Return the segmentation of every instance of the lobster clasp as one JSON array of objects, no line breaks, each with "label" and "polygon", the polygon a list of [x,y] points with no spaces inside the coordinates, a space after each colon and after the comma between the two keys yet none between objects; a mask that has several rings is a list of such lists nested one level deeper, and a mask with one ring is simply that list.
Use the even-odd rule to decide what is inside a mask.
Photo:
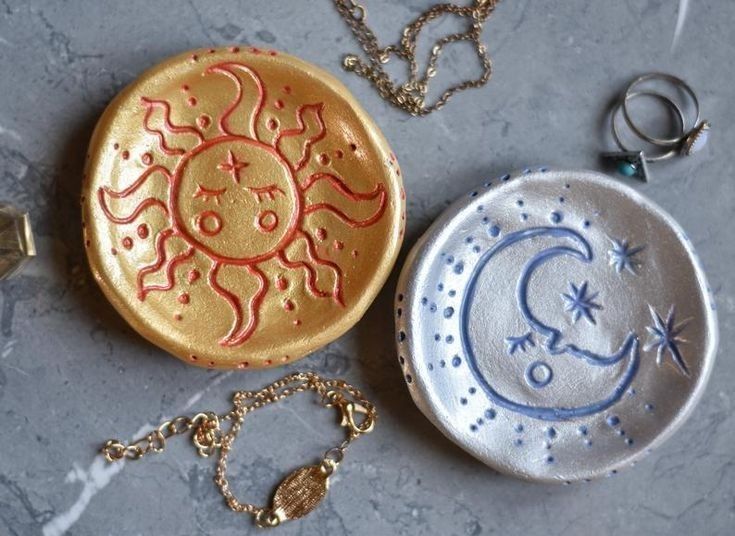
[{"label": "lobster clasp", "polygon": [[[357,403],[343,398],[338,402],[342,415],[341,425],[349,428],[353,434],[357,435],[372,432],[375,422],[375,410],[372,408],[367,408]],[[356,422],[355,413],[364,415],[360,422]]]}]

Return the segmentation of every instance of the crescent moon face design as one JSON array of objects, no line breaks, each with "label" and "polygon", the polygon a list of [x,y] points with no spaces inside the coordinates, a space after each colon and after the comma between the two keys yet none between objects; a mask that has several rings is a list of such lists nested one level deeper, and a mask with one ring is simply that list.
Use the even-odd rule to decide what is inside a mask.
[{"label": "crescent moon face design", "polygon": [[682,423],[702,394],[712,367],[718,341],[714,302],[692,246],[682,229],[663,211],[631,189],[603,175],[591,172],[550,171],[541,169],[493,179],[449,207],[412,249],[399,280],[395,308],[399,364],[416,405],[447,437],[495,469],[526,479],[555,482],[587,479],[616,473],[656,447]]},{"label": "crescent moon face design", "polygon": [[[594,257],[592,250],[587,240],[574,230],[562,227],[534,227],[508,234],[483,254],[470,277],[464,293],[459,320],[462,345],[469,365],[478,382],[487,395],[499,406],[536,418],[546,420],[563,420],[597,413],[610,407],[621,398],[632,382],[639,365],[639,348],[638,337],[633,331],[623,339],[614,353],[606,356],[564,341],[562,331],[545,324],[534,315],[529,304],[530,282],[542,265],[553,262],[555,258],[565,256],[574,259],[583,265],[591,263]],[[471,335],[471,313],[475,302],[478,281],[483,270],[493,270],[492,261],[505,252],[527,241],[531,242],[546,237],[558,240],[560,244],[543,249],[531,257],[524,265],[518,277],[515,289],[518,311],[530,330],[521,338],[535,345],[534,336],[545,341],[540,346],[548,360],[534,360],[526,367],[524,375],[529,389],[537,390],[549,388],[554,380],[554,363],[563,359],[577,361],[577,367],[617,367],[622,372],[619,379],[602,398],[579,405],[564,405],[562,401],[554,404],[552,399],[547,405],[518,400],[502,394],[502,388],[493,386],[493,379],[486,376],[477,358],[478,351]],[[519,338],[510,336],[505,339],[512,344]]]}]

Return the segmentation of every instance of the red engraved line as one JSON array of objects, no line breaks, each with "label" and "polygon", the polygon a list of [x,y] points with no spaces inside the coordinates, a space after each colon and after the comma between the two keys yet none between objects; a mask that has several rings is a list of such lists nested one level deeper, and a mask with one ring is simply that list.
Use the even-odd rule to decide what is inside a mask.
[{"label": "red engraved line", "polygon": [[387,198],[387,194],[383,185],[379,183],[372,192],[366,193],[357,193],[353,191],[340,179],[330,174],[322,173],[318,173],[309,177],[303,188],[304,191],[310,188],[319,180],[328,180],[331,186],[342,195],[353,201],[365,201],[374,199],[377,197],[380,199],[379,206],[375,213],[367,219],[361,220],[357,220],[350,217],[338,208],[328,203],[318,203],[307,206],[304,210],[305,215],[321,210],[328,211],[334,214],[343,221],[352,227],[366,227],[372,225],[380,219],[385,211]]},{"label": "red engraved line", "polygon": [[172,289],[175,284],[175,271],[177,266],[189,259],[195,254],[195,249],[192,247],[186,251],[174,256],[166,266],[166,284],[156,285],[142,286],[142,278],[139,277],[139,299],[144,300],[148,293],[152,291],[167,291]]},{"label": "red engraved line", "polygon": [[[198,242],[197,248],[211,258],[218,261],[236,265],[242,265],[258,263],[273,258],[275,250],[283,248],[291,241],[296,230],[298,222],[302,214],[302,196],[298,192],[295,180],[291,178],[294,186],[288,186],[290,192],[295,189],[293,202],[294,206],[282,237],[278,244],[266,252],[247,259],[235,259],[221,255],[190,235],[182,216],[182,207],[179,207],[179,190],[181,186],[181,181],[173,181],[168,201],[169,212],[174,220],[174,224],[185,239],[191,243]],[[258,141],[240,136],[221,136],[217,138],[210,139],[193,149],[187,158],[194,158],[202,152],[216,144],[233,141],[257,147],[276,157],[281,158],[273,147],[265,145]],[[289,171],[286,162],[281,162],[282,166]]]},{"label": "red engraved line", "polygon": [[158,271],[162,267],[166,260],[165,244],[167,241],[174,233],[173,229],[166,229],[157,235],[155,244],[156,258],[153,264],[144,267],[139,271],[137,277],[138,297],[142,302],[145,298],[146,294],[144,290],[144,277],[150,273]]},{"label": "red engraved line", "polygon": [[263,187],[247,187],[247,190],[254,194],[256,201],[260,203],[264,197],[270,200],[274,200],[277,193],[285,196],[285,192],[282,189],[275,185],[270,185]]},{"label": "red engraved line", "polygon": [[258,278],[259,282],[259,287],[255,295],[249,300],[248,307],[248,311],[249,317],[247,326],[242,330],[243,318],[240,299],[234,294],[222,287],[217,280],[217,275],[222,264],[218,262],[214,262],[208,276],[209,283],[213,290],[229,303],[235,316],[235,320],[231,329],[227,336],[220,341],[221,346],[236,346],[244,342],[251,337],[257,327],[259,320],[259,311],[268,288],[268,282],[264,274],[259,270],[251,266],[246,267],[250,274]]},{"label": "red engraved line", "polygon": [[100,188],[98,191],[98,199],[103,211],[109,220],[117,224],[125,224],[133,222],[143,211],[152,206],[158,206],[168,215],[168,209],[165,203],[158,199],[148,198],[143,201],[136,207],[132,213],[126,216],[115,216],[110,210],[106,203],[105,198],[106,188]]},{"label": "red engraved line", "polygon": [[164,123],[166,131],[173,134],[186,134],[196,136],[200,144],[204,141],[203,136],[199,130],[191,126],[183,126],[175,125],[171,122],[170,115],[171,108],[168,102],[161,100],[157,100],[146,97],[140,97],[147,110],[144,119],[144,127],[146,131],[154,135],[158,138],[160,147],[165,154],[172,155],[181,155],[187,152],[183,149],[177,148],[172,148],[167,145],[163,132],[159,129],[155,129],[149,126],[149,121],[156,107],[162,108],[164,113]]},{"label": "red engraved line", "polygon": [[106,216],[113,222],[119,224],[125,224],[133,221],[147,208],[151,206],[158,206],[163,209],[167,215],[169,210],[163,201],[153,198],[148,198],[142,201],[129,216],[115,216],[107,205],[105,195],[115,199],[125,198],[136,192],[148,179],[153,173],[161,172],[169,182],[172,176],[164,166],[155,166],[146,170],[138,179],[125,189],[118,191],[113,190],[106,186],[98,189],[98,199],[101,207]]},{"label": "red engraved line", "polygon": [[324,298],[330,296],[330,293],[320,290],[316,285],[317,274],[315,269],[308,263],[301,261],[291,261],[286,257],[285,252],[281,251],[278,255],[279,262],[285,267],[291,269],[296,269],[303,268],[306,273],[306,284],[309,291],[316,297]]},{"label": "red engraved line", "polygon": [[126,197],[132,194],[142,186],[152,174],[159,172],[163,173],[163,174],[170,183],[171,176],[167,168],[160,166],[155,166],[148,169],[132,184],[123,190],[117,191],[112,190],[107,187],[104,188],[106,193],[111,197],[118,199]]},{"label": "red engraved line", "polygon": [[316,252],[316,248],[312,239],[308,233],[301,231],[300,233],[306,241],[307,245],[307,252],[311,261],[319,265],[328,267],[335,272],[336,279],[334,289],[332,295],[334,299],[339,305],[344,306],[343,295],[343,273],[340,267],[333,262],[320,258]]},{"label": "red engraved line", "polygon": [[262,232],[269,233],[273,231],[278,226],[279,220],[277,215],[273,210],[268,210],[263,212],[257,217],[256,221],[259,228]]},{"label": "red engraved line", "polygon": [[226,108],[219,121],[219,127],[221,132],[226,135],[235,135],[229,128],[227,124],[229,117],[240,104],[242,100],[244,91],[242,81],[231,69],[236,68],[248,73],[252,78],[258,90],[258,99],[254,111],[251,116],[249,125],[250,135],[251,139],[257,139],[256,127],[258,123],[260,115],[265,105],[266,99],[266,89],[259,75],[252,69],[244,64],[229,62],[211,66],[207,69],[207,73],[213,72],[222,73],[233,81],[237,88],[237,94],[235,100]]},{"label": "red engraved line", "polygon": [[[204,235],[210,237],[215,236],[221,232],[223,224],[222,219],[218,213],[214,211],[205,211],[196,217],[195,223],[199,231]],[[208,225],[207,221],[213,222],[214,226]]]},{"label": "red engraved line", "polygon": [[213,198],[215,200],[215,204],[219,206],[221,201],[220,197],[226,192],[227,188],[215,189],[209,189],[205,187],[198,183],[197,188],[193,196],[194,198],[198,198],[203,197],[205,202],[206,202]]},{"label": "red engraved line", "polygon": [[318,172],[309,177],[302,186],[302,190],[306,191],[319,181],[322,180],[328,181],[330,185],[342,195],[354,201],[361,201],[374,199],[384,192],[384,188],[382,184],[377,184],[373,191],[365,193],[355,192],[347,186],[343,180],[336,176],[330,173]]},{"label": "red engraved line", "polygon": [[302,155],[294,167],[295,172],[302,169],[309,160],[312,145],[326,137],[326,128],[321,113],[324,107],[323,103],[319,103],[300,106],[297,110],[297,118],[298,128],[284,130],[279,132],[274,141],[274,146],[281,152],[278,146],[283,137],[287,137],[303,135],[307,129],[303,116],[307,109],[315,109],[316,115],[319,125],[319,134],[306,140],[302,150]]}]

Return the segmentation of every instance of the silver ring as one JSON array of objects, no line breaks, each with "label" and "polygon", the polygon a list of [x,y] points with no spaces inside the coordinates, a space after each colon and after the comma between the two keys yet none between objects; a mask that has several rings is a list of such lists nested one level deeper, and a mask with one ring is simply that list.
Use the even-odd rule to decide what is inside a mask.
[{"label": "silver ring", "polygon": [[[616,120],[621,109],[625,112],[625,103],[630,100],[643,96],[648,96],[656,98],[667,104],[670,108],[676,112],[682,133],[686,133],[686,120],[683,112],[679,106],[669,97],[651,90],[641,90],[643,91],[631,92],[627,91],[624,96],[617,104],[613,110],[612,115],[612,132],[615,142],[622,151],[629,152],[634,151],[623,143],[620,134]],[[655,162],[665,160],[677,155],[680,151],[678,146],[664,153],[652,156],[645,155],[646,162]],[[633,127],[627,119],[626,122],[637,135],[639,133]],[[686,138],[687,132],[682,138]]]},{"label": "silver ring", "polygon": [[[695,93],[691,87],[684,81],[676,76],[664,73],[655,72],[643,75],[637,78],[630,83],[625,91],[622,103],[624,118],[633,132],[642,139],[652,144],[665,147],[680,146],[700,124],[700,109],[699,102]],[[695,113],[695,118],[691,131],[683,127],[681,136],[674,138],[659,138],[649,135],[642,131],[638,125],[633,121],[627,107],[627,100],[636,92],[633,92],[634,87],[644,82],[657,79],[666,81],[680,88],[690,96],[694,105]],[[685,118],[681,108],[674,104],[672,99],[662,95],[656,94],[670,103],[675,105],[678,112],[682,119]]]}]

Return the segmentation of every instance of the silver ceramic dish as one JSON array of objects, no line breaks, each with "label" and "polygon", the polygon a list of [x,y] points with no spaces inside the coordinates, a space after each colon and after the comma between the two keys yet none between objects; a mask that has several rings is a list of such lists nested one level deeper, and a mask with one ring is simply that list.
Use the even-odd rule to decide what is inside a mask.
[{"label": "silver ceramic dish", "polygon": [[413,248],[401,275],[396,298],[398,356],[416,405],[448,438],[495,469],[528,480],[566,482],[614,474],[619,469],[632,464],[671,435],[689,415],[702,394],[713,365],[718,339],[714,302],[690,242],[674,219],[634,190],[600,173],[581,171],[548,171],[543,169],[506,176],[487,183],[450,206]]}]

